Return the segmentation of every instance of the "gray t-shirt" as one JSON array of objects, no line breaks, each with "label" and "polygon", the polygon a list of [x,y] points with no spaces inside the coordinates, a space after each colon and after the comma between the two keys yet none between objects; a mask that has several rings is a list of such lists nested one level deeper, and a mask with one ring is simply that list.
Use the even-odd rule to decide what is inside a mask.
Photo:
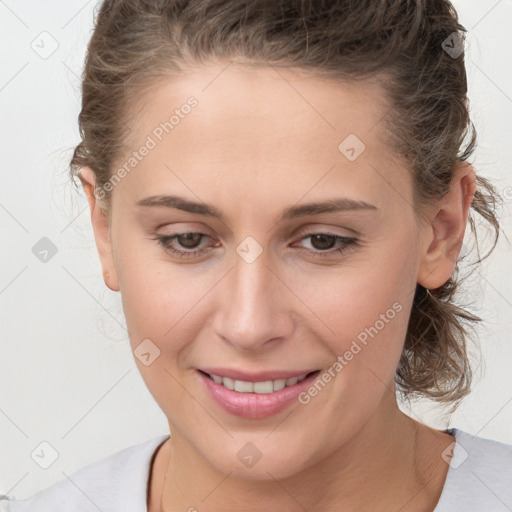
[{"label": "gray t-shirt", "polygon": [[440,498],[436,507],[433,512],[512,512],[512,445],[474,436],[464,431],[453,428],[448,430],[456,439],[445,484]]},{"label": "gray t-shirt", "polygon": [[[26,499],[17,500],[13,495],[0,499],[0,512],[99,512],[147,512],[147,487],[152,456],[156,450],[169,436],[163,435],[125,449],[78,470],[69,477],[64,479]],[[447,431],[455,436],[455,443],[442,455],[450,465],[440,499],[433,512],[512,512],[512,445],[474,436],[455,427]]]}]

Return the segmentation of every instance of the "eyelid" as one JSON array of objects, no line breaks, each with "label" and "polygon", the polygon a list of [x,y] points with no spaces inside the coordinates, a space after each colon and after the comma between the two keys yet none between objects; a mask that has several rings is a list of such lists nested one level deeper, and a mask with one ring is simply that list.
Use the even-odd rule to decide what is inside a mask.
[{"label": "eyelid", "polygon": [[[292,236],[295,237],[303,235],[328,234],[334,236],[339,236],[345,238],[358,238],[362,235],[355,230],[347,228],[341,228],[340,226],[334,227],[328,227],[324,224],[309,224],[305,226],[302,226],[293,232]],[[341,232],[337,230],[345,230]]]},{"label": "eyelid", "polygon": [[190,223],[182,222],[184,223],[165,224],[152,230],[151,235],[154,237],[164,237],[168,238],[175,237],[186,234],[195,234],[202,235],[203,239],[208,239],[208,241],[217,240],[220,238],[215,231],[199,223],[199,224]]}]

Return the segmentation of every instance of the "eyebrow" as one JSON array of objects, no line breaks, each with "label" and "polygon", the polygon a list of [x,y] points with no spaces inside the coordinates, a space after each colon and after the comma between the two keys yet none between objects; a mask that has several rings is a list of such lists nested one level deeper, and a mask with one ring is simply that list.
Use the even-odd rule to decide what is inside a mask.
[{"label": "eyebrow", "polygon": [[[290,219],[310,215],[343,211],[372,210],[377,210],[377,207],[367,202],[346,198],[337,198],[324,201],[305,204],[298,206],[293,206],[284,210],[280,220]],[[194,202],[179,196],[171,195],[157,195],[147,197],[138,201],[136,206],[145,207],[162,207],[182,210],[190,213],[202,215],[224,220],[224,216],[222,212],[214,206],[204,203]]]}]

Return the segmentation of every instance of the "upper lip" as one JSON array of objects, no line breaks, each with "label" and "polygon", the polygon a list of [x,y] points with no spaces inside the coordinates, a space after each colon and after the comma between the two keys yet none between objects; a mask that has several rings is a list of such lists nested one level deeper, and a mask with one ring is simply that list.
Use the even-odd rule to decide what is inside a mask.
[{"label": "upper lip", "polygon": [[314,369],[298,370],[270,370],[255,372],[246,372],[238,369],[222,368],[203,368],[198,369],[204,372],[213,375],[230,378],[234,380],[249,382],[260,382],[287,379],[301,376],[313,372],[318,371],[318,368]]}]

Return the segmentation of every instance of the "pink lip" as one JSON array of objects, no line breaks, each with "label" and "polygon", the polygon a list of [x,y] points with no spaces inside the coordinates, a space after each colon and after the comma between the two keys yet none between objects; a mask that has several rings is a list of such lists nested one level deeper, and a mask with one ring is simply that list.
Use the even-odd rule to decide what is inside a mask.
[{"label": "pink lip", "polygon": [[[309,374],[305,379],[290,387],[286,387],[281,390],[266,394],[248,393],[242,393],[228,389],[221,384],[217,383],[200,371],[196,371],[207,392],[220,407],[230,414],[249,419],[263,419],[279,413],[297,401],[298,395],[307,389],[320,373]],[[261,375],[275,375],[275,372],[265,372],[249,376],[235,371],[225,372],[218,368],[208,372],[234,379],[233,375],[243,375],[244,379],[239,377],[235,380],[242,380],[256,382],[267,380],[276,380],[280,378],[289,378],[302,375],[307,372],[299,373],[295,372],[289,377],[282,377],[288,372],[279,372],[278,376],[272,378],[266,377],[262,378]]]}]

